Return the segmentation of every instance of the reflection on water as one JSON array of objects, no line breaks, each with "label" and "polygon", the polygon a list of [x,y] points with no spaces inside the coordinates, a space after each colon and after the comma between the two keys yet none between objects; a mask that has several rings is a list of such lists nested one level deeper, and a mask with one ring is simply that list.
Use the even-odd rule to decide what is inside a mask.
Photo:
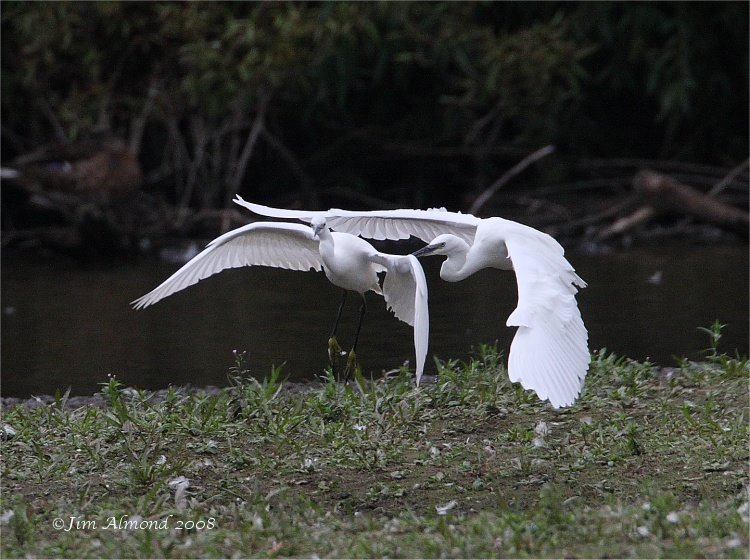
[{"label": "reflection on water", "polygon": [[[74,263],[4,256],[2,271],[2,395],[25,396],[72,388],[72,394],[92,393],[112,374],[135,387],[154,389],[173,384],[224,385],[234,349],[249,351],[249,367],[260,376],[284,362],[284,372],[292,379],[310,379],[322,372],[327,360],[327,339],[341,294],[321,274],[258,268],[226,271],[142,311],[131,310],[127,304],[165,279],[177,266],[150,262],[111,267],[78,268]],[[568,255],[589,286],[578,298],[593,350],[604,347],[618,354],[670,365],[674,355],[697,357],[709,339],[696,329],[718,319],[728,325],[720,345],[724,351],[748,354],[748,256],[746,247],[641,249],[602,256]],[[515,305],[516,291],[513,273],[487,269],[460,283],[444,283],[438,277],[440,258],[423,259],[430,289],[430,357],[466,359],[477,344],[495,342],[506,352],[514,332],[504,324]],[[365,371],[376,374],[414,360],[411,329],[387,312],[381,297],[371,294],[357,354]],[[341,344],[351,343],[359,306],[351,296],[338,331]],[[429,357],[425,373],[433,373],[435,366]]]}]

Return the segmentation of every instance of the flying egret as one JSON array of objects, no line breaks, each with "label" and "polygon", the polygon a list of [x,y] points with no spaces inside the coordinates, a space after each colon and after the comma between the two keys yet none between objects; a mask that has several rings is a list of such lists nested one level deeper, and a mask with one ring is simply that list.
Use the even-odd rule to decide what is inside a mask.
[{"label": "flying egret", "polygon": [[[428,298],[425,276],[419,261],[412,255],[398,256],[380,252],[363,239],[350,234],[330,231],[323,217],[314,217],[309,225],[275,222],[255,222],[228,232],[210,242],[207,247],[151,292],[131,302],[135,309],[141,309],[225,269],[247,266],[266,266],[294,270],[323,270],[332,284],[345,290],[331,337],[333,341],[347,290],[359,293],[362,299],[358,329],[349,359],[349,367],[353,364],[358,337],[366,307],[364,294],[370,290],[382,295],[397,318],[413,327],[417,384],[422,376],[429,338]],[[386,271],[386,275],[381,289],[377,273]]]},{"label": "flying egret", "polygon": [[334,230],[374,239],[404,239],[415,236],[429,244],[414,255],[434,254],[447,256],[440,270],[441,279],[452,282],[459,281],[484,268],[496,268],[515,271],[518,289],[518,305],[508,318],[506,325],[519,327],[510,348],[508,370],[510,380],[536,392],[540,399],[548,399],[554,407],[570,406],[580,394],[590,361],[588,334],[581,317],[575,297],[578,289],[587,286],[565,257],[563,248],[551,236],[528,226],[497,217],[482,219],[469,214],[449,212],[442,209],[425,210],[353,211],[334,209],[323,211],[301,211],[278,209],[247,202],[237,195],[235,202],[258,214],[281,218],[295,218],[306,222],[323,217]]}]

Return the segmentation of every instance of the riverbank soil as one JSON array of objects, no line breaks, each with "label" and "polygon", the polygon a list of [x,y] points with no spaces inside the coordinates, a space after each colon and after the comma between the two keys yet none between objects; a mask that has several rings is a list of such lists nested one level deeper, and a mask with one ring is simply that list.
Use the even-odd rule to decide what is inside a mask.
[{"label": "riverbank soil", "polygon": [[416,388],[410,371],[377,382],[359,378],[345,387],[331,377],[310,385],[282,384],[276,375],[260,383],[249,377],[240,360],[232,372],[232,386],[207,392],[172,388],[156,394],[124,388],[112,377],[90,402],[59,396],[50,403],[4,402],[1,497],[2,557],[645,557],[748,557],[748,363],[710,350],[703,363],[682,362],[678,367],[663,369],[604,353],[596,353],[582,395],[573,407],[557,410],[508,381],[501,355],[485,346],[470,363],[441,363],[438,376]]}]

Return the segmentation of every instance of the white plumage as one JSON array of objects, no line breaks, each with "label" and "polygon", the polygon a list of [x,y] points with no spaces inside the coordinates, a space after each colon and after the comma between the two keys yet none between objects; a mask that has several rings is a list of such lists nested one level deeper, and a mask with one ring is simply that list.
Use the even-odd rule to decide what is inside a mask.
[{"label": "white plumage", "polygon": [[[134,309],[141,309],[225,269],[249,266],[265,266],[295,270],[323,270],[330,281],[340,288],[357,292],[364,298],[364,293],[370,290],[383,295],[389,307],[399,319],[414,327],[417,384],[423,372],[429,335],[428,298],[424,273],[416,257],[391,255],[379,252],[364,240],[350,234],[329,231],[324,219],[315,218],[310,226],[299,224],[264,222],[251,223],[222,235],[209,243],[207,247],[152,291],[132,302]],[[379,284],[378,273],[385,271],[386,275],[382,290]]]},{"label": "white plumage", "polygon": [[483,219],[467,214],[448,212],[443,209],[425,210],[402,210],[358,212],[334,209],[319,212],[284,210],[246,202],[239,195],[234,201],[258,214],[282,218],[294,218],[309,222],[315,219],[323,219],[335,230],[374,239],[405,239],[413,235],[429,243],[414,255],[435,254],[448,256],[441,267],[441,278],[447,281],[459,281],[484,268],[496,268],[515,271],[518,289],[518,305],[508,318],[507,325],[519,327],[510,348],[508,370],[511,381],[520,382],[524,388],[534,390],[541,399],[548,399],[554,407],[570,406],[580,394],[590,361],[588,338],[575,298],[578,289],[586,286],[565,257],[563,248],[550,236],[531,227],[497,217]]}]

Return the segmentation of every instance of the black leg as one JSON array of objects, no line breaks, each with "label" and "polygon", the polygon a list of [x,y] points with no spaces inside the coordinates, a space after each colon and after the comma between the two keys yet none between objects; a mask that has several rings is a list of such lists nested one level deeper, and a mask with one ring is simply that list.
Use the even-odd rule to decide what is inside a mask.
[{"label": "black leg", "polygon": [[360,308],[360,314],[359,321],[355,337],[353,346],[352,347],[352,351],[355,351],[363,320],[365,313],[367,309],[365,296],[366,295],[362,294],[362,304]]},{"label": "black leg", "polygon": [[333,329],[328,341],[328,350],[329,362],[335,375],[339,358],[342,354],[342,350],[336,338],[336,333],[337,329],[347,297],[347,290],[343,289],[342,292],[342,297],[333,327]]},{"label": "black leg", "polygon": [[346,301],[347,295],[347,290],[343,289],[342,292],[342,298],[340,303],[335,321],[332,332],[329,338],[335,337],[337,329],[344,306]]},{"label": "black leg", "polygon": [[362,324],[365,313],[367,308],[366,303],[365,295],[362,293],[362,304],[360,308],[360,317],[353,345],[348,357],[345,373],[344,383],[347,383],[350,376],[356,368],[356,347]]}]

